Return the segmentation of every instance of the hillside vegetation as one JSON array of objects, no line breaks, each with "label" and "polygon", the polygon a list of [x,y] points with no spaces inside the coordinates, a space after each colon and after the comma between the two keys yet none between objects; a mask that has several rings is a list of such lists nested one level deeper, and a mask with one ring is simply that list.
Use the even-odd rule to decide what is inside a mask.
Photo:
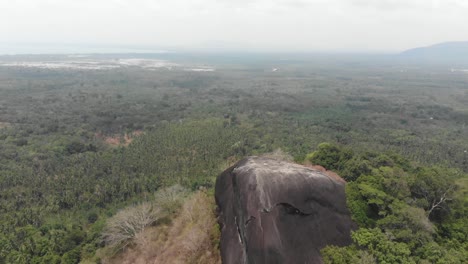
[{"label": "hillside vegetation", "polygon": [[[167,191],[155,199],[156,207],[161,206],[155,213],[160,218],[125,240],[125,248],[118,247],[115,243],[111,243],[98,251],[94,260],[102,257],[102,263],[187,263],[212,264],[221,263],[218,247],[219,237],[219,228],[216,221],[215,206],[212,196],[202,191],[198,191],[185,197],[180,193],[175,194],[175,200],[167,201]],[[129,221],[136,212],[142,213],[141,206],[122,209],[119,214],[109,219],[109,225],[113,224],[117,217],[120,226],[129,226]],[[134,221],[130,226],[136,226]],[[93,259],[87,261],[92,263]],[[161,203],[161,199],[166,200]]]},{"label": "hillside vegetation", "polygon": [[[0,263],[69,263],[109,261],[114,253],[102,249],[109,247],[103,236],[110,221],[126,210],[154,200],[155,194],[162,189],[178,184],[190,192],[212,188],[216,176],[231,164],[245,156],[263,154],[281,148],[300,163],[307,159],[343,175],[349,182],[350,206],[363,231],[355,236],[384,237],[393,250],[395,243],[401,251],[395,253],[401,259],[434,263],[449,256],[458,257],[450,249],[466,254],[466,225],[466,173],[468,169],[468,74],[434,66],[418,68],[374,62],[359,63],[320,61],[314,62],[273,60],[257,63],[239,60],[238,64],[218,65],[215,72],[191,72],[165,69],[147,70],[135,67],[95,71],[12,67],[0,66]],[[169,252],[185,234],[171,230],[177,226],[201,225],[210,221],[186,222],[182,210],[165,220],[157,219],[148,224],[149,245],[158,245],[154,252]],[[377,242],[357,239],[355,247],[338,250],[344,254],[372,256],[378,261]],[[441,198],[437,191],[421,192],[432,186],[444,186],[449,183],[450,198],[431,210],[434,201],[423,196]],[[145,250],[145,246],[131,243],[125,249],[129,260]],[[320,142],[331,142],[333,156],[310,154],[324,149]],[[214,251],[206,246],[195,259],[216,259]],[[430,247],[441,252],[432,259],[425,255]],[[208,245],[206,236],[201,244]],[[271,72],[273,66],[280,70]]]},{"label": "hillside vegetation", "polygon": [[346,189],[347,193],[347,202],[354,221],[360,226],[352,235],[354,244],[345,248],[327,247],[322,252],[326,263],[461,263],[468,258],[467,189],[466,183],[467,175],[458,170],[443,168],[435,166],[427,167],[416,166],[400,156],[372,153],[356,154],[352,150],[335,146],[324,142],[308,157],[311,162],[333,169],[341,174],[348,182]]}]

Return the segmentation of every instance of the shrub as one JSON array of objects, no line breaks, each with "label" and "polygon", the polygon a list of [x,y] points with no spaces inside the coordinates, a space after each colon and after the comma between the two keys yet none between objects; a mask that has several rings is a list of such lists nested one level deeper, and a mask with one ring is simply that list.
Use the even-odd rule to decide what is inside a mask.
[{"label": "shrub", "polygon": [[175,185],[170,187],[162,189],[155,193],[155,201],[143,203],[139,205],[126,208],[120,211],[108,220],[103,232],[102,237],[104,243],[117,251],[121,250],[133,242],[135,238],[139,237],[145,228],[152,225],[158,220],[176,213],[180,208],[187,193],[186,189],[179,185]]},{"label": "shrub", "polygon": [[108,220],[107,224],[102,237],[105,244],[110,246],[115,249],[120,250],[129,245],[134,237],[144,230],[144,228],[151,225],[161,217],[161,209],[152,205],[149,203],[144,203],[139,205],[121,210],[114,216]]},{"label": "shrub", "polygon": [[186,189],[180,185],[176,185],[162,189],[155,193],[155,204],[162,209],[163,212],[169,214],[174,214],[181,207],[184,200],[188,193]]},{"label": "shrub", "polygon": [[341,148],[332,144],[328,143],[322,143],[318,145],[318,149],[314,152],[307,155],[306,159],[316,165],[324,166],[327,170],[339,171],[344,165],[344,163],[352,158],[352,154],[350,150]]}]

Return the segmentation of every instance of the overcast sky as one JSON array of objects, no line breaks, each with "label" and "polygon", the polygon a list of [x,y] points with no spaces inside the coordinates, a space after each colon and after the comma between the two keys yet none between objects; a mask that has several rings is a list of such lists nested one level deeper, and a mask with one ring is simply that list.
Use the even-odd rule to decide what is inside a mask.
[{"label": "overcast sky", "polygon": [[242,50],[285,51],[398,51],[413,47],[430,45],[438,42],[468,40],[468,0],[463,0],[0,0],[0,45],[43,43],[58,45],[67,44],[82,44],[110,46],[128,45],[161,48],[222,48]]}]

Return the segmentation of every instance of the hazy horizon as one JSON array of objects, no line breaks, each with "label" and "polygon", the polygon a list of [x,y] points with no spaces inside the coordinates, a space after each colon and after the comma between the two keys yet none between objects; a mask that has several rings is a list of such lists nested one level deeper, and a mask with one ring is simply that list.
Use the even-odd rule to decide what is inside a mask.
[{"label": "hazy horizon", "polygon": [[328,55],[395,55],[410,49],[425,47],[435,45],[441,43],[434,43],[424,46],[417,46],[402,50],[397,50],[393,51],[385,50],[380,51],[374,50],[301,50],[297,51],[293,50],[282,50],[254,49],[236,48],[228,46],[213,45],[186,47],[174,47],[146,46],[130,45],[108,44],[84,44],[62,43],[16,43],[12,44],[6,43],[0,43],[0,55],[35,55],[58,54],[134,54],[182,53],[231,54],[235,53],[270,54],[295,54]]},{"label": "hazy horizon", "polygon": [[12,1],[0,0],[1,15],[0,20],[0,54],[51,53],[77,53],[141,51],[150,52],[165,50],[275,52],[295,52],[396,53],[413,48],[427,46],[443,42],[468,40],[468,3],[461,0],[432,1],[414,0],[384,0],[378,1],[356,0],[242,0],[238,1],[220,0],[162,0],[157,2],[146,0],[104,0],[100,1],[42,0],[26,0]]}]

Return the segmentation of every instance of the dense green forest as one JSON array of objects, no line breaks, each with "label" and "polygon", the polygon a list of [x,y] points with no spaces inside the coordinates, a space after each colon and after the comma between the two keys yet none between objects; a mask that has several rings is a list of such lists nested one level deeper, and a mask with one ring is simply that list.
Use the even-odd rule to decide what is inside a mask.
[{"label": "dense green forest", "polygon": [[[467,258],[468,118],[468,73],[450,71],[447,66],[420,67],[369,61],[364,62],[311,60],[307,61],[271,59],[252,62],[239,58],[230,62],[209,60],[214,71],[194,71],[179,67],[148,68],[133,66],[90,70],[86,69],[0,66],[0,263],[78,263],[84,260],[99,263],[95,251],[104,246],[102,232],[107,219],[126,206],[150,200],[160,188],[179,184],[188,189],[212,188],[217,175],[240,158],[270,152],[279,148],[293,156],[296,162],[310,161],[337,172],[347,180],[348,205],[360,229],[353,234],[355,244],[346,248],[326,248],[324,254],[330,263],[374,263],[458,263]],[[44,56],[4,57],[6,61],[21,60],[51,60]],[[193,58],[178,58],[177,65],[195,63]],[[56,56],[53,60],[65,60]]]},{"label": "dense green forest", "polygon": [[352,233],[353,245],[343,248],[329,246],[322,251],[326,263],[462,263],[468,259],[467,227],[467,191],[468,179],[462,171],[434,166],[420,166],[413,164],[399,155],[370,152],[363,154],[356,154],[351,149],[343,148],[327,143],[321,143],[317,150],[308,156],[308,160],[315,164],[320,164],[340,173],[348,183],[346,189],[348,206],[351,211],[353,219],[360,227]]}]

